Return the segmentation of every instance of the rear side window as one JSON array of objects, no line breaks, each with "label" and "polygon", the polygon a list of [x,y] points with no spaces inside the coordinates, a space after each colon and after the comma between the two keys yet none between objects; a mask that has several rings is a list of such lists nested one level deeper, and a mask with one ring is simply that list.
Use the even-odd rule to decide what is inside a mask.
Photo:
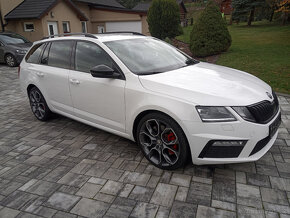
[{"label": "rear side window", "polygon": [[73,47],[73,41],[55,41],[51,43],[51,44],[49,52],[47,64],[50,66],[55,67],[69,69],[70,67],[70,60]]},{"label": "rear side window", "polygon": [[47,65],[48,63],[48,59],[49,51],[51,43],[48,43],[48,44],[45,49],[41,58],[41,59],[40,63],[44,65]]},{"label": "rear side window", "polygon": [[112,68],[113,68],[113,62],[107,53],[94,43],[79,41],[81,42],[77,42],[75,57],[75,70],[90,73],[90,69],[98,65],[106,65]]},{"label": "rear side window", "polygon": [[43,49],[44,49],[45,45],[45,42],[44,44],[40,44],[36,45],[31,49],[29,53],[26,57],[26,61],[29,63],[37,64],[39,63],[39,59]]}]

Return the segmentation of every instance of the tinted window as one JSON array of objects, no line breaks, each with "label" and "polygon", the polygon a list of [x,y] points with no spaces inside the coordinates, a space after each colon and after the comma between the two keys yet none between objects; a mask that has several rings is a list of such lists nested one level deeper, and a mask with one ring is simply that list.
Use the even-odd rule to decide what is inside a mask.
[{"label": "tinted window", "polygon": [[71,53],[73,46],[73,42],[71,41],[56,41],[51,43],[50,52],[49,50],[48,65],[50,66],[68,69],[70,68],[70,61]]},{"label": "tinted window", "polygon": [[1,34],[0,37],[0,39],[3,43],[8,44],[15,44],[28,43],[29,41],[23,37],[19,35],[13,34]]},{"label": "tinted window", "polygon": [[113,62],[106,52],[101,49],[100,47],[95,44],[86,42],[78,42],[76,48],[75,63],[75,67],[77,71],[87,72],[90,73],[90,69],[98,65],[106,65],[112,68],[113,68]]},{"label": "tinted window", "polygon": [[40,63],[46,65],[48,64],[48,59],[49,51],[51,43],[49,43],[46,47],[43,53]]},{"label": "tinted window", "polygon": [[37,64],[39,63],[39,58],[43,49],[44,49],[45,45],[46,44],[39,44],[35,46],[30,50],[30,51],[26,58],[26,60],[28,63],[32,63]]}]

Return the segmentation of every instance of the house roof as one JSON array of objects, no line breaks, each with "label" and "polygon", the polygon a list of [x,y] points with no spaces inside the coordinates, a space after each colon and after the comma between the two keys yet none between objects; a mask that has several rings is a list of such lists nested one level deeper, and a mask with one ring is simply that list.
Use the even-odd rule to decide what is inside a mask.
[{"label": "house roof", "polygon": [[144,11],[148,11],[150,7],[151,3],[152,2],[149,2],[145,3],[140,3],[136,5],[133,9],[134,10]]},{"label": "house roof", "polygon": [[[7,14],[5,17],[6,20],[21,19],[38,19],[45,15],[48,11],[52,9],[60,0],[24,0],[24,1]],[[77,14],[80,19],[84,21],[88,20],[88,19],[76,6],[71,0],[64,0]]]},{"label": "house roof", "polygon": [[78,2],[82,2],[90,4],[96,6],[110,7],[117,8],[125,8],[125,7],[115,0],[75,0]]},{"label": "house roof", "polygon": [[[144,3],[140,3],[136,5],[133,9],[134,10],[147,12],[149,9],[151,5],[151,2],[146,2]],[[187,11],[184,4],[183,0],[176,0],[176,2],[184,8],[185,12],[187,12]]]}]

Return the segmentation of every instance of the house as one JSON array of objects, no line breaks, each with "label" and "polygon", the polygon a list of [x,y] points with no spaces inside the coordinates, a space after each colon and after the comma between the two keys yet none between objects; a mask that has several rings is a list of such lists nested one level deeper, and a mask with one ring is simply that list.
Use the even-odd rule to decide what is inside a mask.
[{"label": "house", "polygon": [[84,32],[97,33],[119,31],[133,31],[145,34],[149,34],[148,25],[146,19],[146,14],[144,11],[132,10],[125,8],[115,0],[8,0],[0,0],[0,10],[3,23],[2,32],[4,27],[6,31],[10,31],[15,32],[23,36],[32,41],[38,40],[48,35],[53,35],[62,33],[79,32]]},{"label": "house", "polygon": [[232,6],[232,0],[222,0],[221,5],[220,3],[220,8],[221,12],[227,15],[230,15],[233,9]]},{"label": "house", "polygon": [[[182,26],[186,26],[187,22],[187,10],[183,1],[184,0],[176,0],[179,6],[180,10],[180,14],[181,24]],[[133,9],[133,10],[138,11],[142,11],[146,13],[146,15],[151,5],[151,2],[146,2],[148,3],[140,3],[136,5]],[[147,20],[147,15],[146,18]]]},{"label": "house", "polygon": [[220,11],[226,15],[230,15],[233,9],[232,6],[232,0],[215,0],[215,1],[220,8]]}]

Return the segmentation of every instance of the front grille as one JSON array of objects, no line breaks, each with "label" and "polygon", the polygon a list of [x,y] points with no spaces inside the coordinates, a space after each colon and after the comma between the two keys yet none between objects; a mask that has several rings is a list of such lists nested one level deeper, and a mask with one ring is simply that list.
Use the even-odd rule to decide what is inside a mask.
[{"label": "front grille", "polygon": [[274,91],[273,93],[273,98],[274,98],[273,102],[268,101],[264,101],[248,106],[247,107],[256,120],[257,123],[263,124],[267,123],[276,115],[279,110],[279,104],[278,99]]}]

